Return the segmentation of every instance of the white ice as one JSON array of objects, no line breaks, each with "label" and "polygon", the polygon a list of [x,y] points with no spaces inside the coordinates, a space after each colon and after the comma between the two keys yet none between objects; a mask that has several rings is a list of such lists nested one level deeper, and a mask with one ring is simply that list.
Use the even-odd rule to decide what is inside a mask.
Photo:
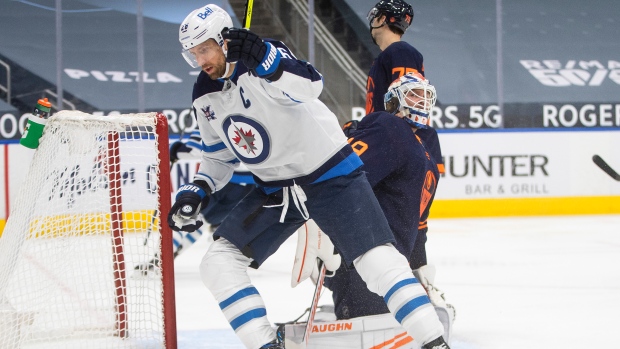
[{"label": "white ice", "polygon": [[[445,291],[448,302],[455,306],[457,312],[451,344],[452,349],[607,348],[619,347],[614,336],[620,324],[620,215],[595,215],[591,216],[572,216],[516,218],[430,219],[427,251],[429,262],[437,266],[436,286]],[[212,296],[203,285],[198,274],[198,265],[209,244],[208,239],[204,237],[175,260],[177,322],[179,348],[243,348],[226,321]],[[265,300],[271,322],[285,322],[297,318],[309,306],[314,288],[309,279],[295,289],[290,289],[290,274],[296,241],[290,238],[259,270],[251,272],[252,280]],[[330,294],[324,293],[319,304],[330,303]]]}]

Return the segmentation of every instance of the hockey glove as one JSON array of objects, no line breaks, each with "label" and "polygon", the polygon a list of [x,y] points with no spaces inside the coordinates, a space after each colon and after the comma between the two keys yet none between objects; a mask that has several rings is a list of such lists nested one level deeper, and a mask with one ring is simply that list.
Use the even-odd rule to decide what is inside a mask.
[{"label": "hockey glove", "polygon": [[351,120],[343,125],[343,131],[345,135],[347,138],[351,137],[353,132],[358,129],[359,121],[357,120]]},{"label": "hockey glove", "polygon": [[275,73],[278,67],[281,54],[274,46],[269,43],[265,43],[259,36],[246,29],[239,29],[233,28],[223,34],[224,39],[228,40],[227,62],[234,62],[241,61],[246,67],[257,75],[262,78],[269,78]]},{"label": "hockey glove", "polygon": [[203,223],[199,216],[201,209],[207,206],[211,192],[206,182],[198,180],[192,183],[181,186],[177,192],[175,202],[170,211],[168,218],[168,224],[171,229],[192,232],[201,227]]},{"label": "hockey glove", "polygon": [[191,152],[191,148],[189,148],[186,144],[181,141],[177,141],[173,143],[172,144],[170,148],[170,162],[173,163],[177,162],[179,159],[178,153],[187,153]]}]

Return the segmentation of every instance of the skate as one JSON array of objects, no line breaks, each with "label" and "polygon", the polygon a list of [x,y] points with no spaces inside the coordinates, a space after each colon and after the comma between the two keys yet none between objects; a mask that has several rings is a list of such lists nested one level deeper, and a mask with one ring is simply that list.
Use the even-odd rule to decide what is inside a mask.
[{"label": "skate", "polygon": [[448,345],[444,340],[442,336],[441,336],[436,339],[422,346],[422,349],[451,349]]},{"label": "skate", "polygon": [[142,276],[149,276],[149,274],[153,274],[156,273],[156,269],[160,269],[159,268],[160,259],[158,255],[155,255],[153,259],[146,263],[141,263],[135,266],[134,269],[134,275],[135,277]]},{"label": "skate", "polygon": [[262,349],[284,349],[284,345],[280,342],[277,340],[273,340],[273,341],[266,344],[259,348]]}]

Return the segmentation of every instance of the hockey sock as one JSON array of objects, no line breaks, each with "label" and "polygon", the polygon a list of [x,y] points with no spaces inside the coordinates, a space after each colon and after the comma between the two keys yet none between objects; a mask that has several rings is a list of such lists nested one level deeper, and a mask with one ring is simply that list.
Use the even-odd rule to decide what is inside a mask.
[{"label": "hockey sock", "polygon": [[235,332],[247,348],[257,348],[276,339],[276,334],[266,316],[266,309],[262,298],[256,289],[251,283],[247,273],[247,269],[252,260],[244,255],[231,243],[224,238],[220,238],[213,243],[204,257],[200,266],[201,277],[204,283],[219,303],[220,308]]},{"label": "hockey sock", "polygon": [[366,282],[368,289],[382,296],[388,307],[396,319],[420,345],[432,340],[443,334],[443,327],[423,287],[413,275],[406,258],[399,253],[391,244],[387,244],[373,248],[355,260],[354,265],[361,277]]}]

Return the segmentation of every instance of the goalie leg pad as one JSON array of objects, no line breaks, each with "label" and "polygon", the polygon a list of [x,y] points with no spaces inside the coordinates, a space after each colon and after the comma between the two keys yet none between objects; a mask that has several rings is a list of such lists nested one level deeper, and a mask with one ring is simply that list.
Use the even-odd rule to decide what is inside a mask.
[{"label": "goalie leg pad", "polygon": [[366,283],[369,290],[382,296],[395,318],[420,345],[424,344],[444,334],[444,329],[423,287],[413,275],[406,258],[397,251],[391,243],[373,248],[355,260],[354,265],[361,277]]},{"label": "goalie leg pad", "polygon": [[[310,349],[318,349],[333,348],[344,349],[377,348],[385,349],[390,348],[411,349],[420,348],[394,318],[390,313],[386,314],[367,316],[337,321],[330,320],[324,321],[315,321],[313,325],[312,339],[305,348]],[[302,341],[305,324],[292,323],[284,325],[285,348],[304,348]]]},{"label": "goalie leg pad", "polygon": [[451,333],[453,320],[454,320],[453,313],[449,308],[434,306],[436,314],[437,312],[438,317],[444,328],[443,337],[446,343],[450,342]]},{"label": "goalie leg pad", "polygon": [[266,308],[261,296],[251,282],[247,273],[247,269],[252,260],[244,255],[231,243],[224,238],[220,238],[213,243],[203,258],[200,267],[200,272],[203,282],[219,303],[221,309],[234,331],[247,348],[258,348],[276,338],[276,334],[266,316]]}]

